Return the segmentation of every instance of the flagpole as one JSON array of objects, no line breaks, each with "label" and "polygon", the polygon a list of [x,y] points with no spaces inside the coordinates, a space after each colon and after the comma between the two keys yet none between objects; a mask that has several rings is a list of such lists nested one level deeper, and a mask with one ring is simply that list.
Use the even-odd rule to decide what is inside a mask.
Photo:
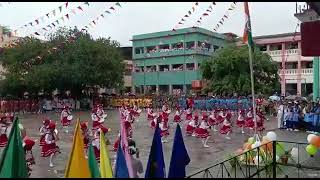
[{"label": "flagpole", "polygon": [[245,29],[247,32],[247,37],[249,53],[249,58],[250,72],[251,86],[252,104],[253,111],[254,129],[254,136],[256,140],[256,141],[260,141],[257,132],[257,125],[256,110],[256,106],[255,95],[254,86],[253,67],[252,47],[253,43],[252,36],[252,31],[251,26],[249,9],[248,2],[244,2],[244,8],[247,20]]},{"label": "flagpole", "polygon": [[254,131],[254,136],[257,137],[257,129],[256,112],[256,106],[255,97],[254,84],[253,71],[253,67],[252,52],[252,48],[250,44],[251,43],[248,43],[249,53],[249,60],[250,68],[251,84],[251,88],[252,102],[253,112],[254,128],[255,128]]}]

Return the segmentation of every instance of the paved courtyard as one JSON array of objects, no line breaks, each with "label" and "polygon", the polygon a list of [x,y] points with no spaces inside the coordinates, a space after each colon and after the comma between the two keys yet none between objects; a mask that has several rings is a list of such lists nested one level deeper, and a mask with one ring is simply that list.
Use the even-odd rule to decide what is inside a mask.
[{"label": "paved courtyard", "polygon": [[[54,159],[55,167],[51,168],[50,169],[48,159],[41,157],[40,154],[41,150],[37,143],[33,150],[36,161],[36,165],[33,166],[33,171],[31,177],[63,177],[66,164],[68,160],[72,144],[73,130],[75,126],[75,121],[72,122],[72,131],[67,134],[63,133],[59,119],[60,114],[51,112],[43,115],[21,115],[20,119],[27,130],[27,135],[35,139],[39,139],[38,130],[42,122],[43,117],[47,116],[57,121],[57,127],[60,133],[61,140],[58,143],[62,153],[57,155]],[[186,137],[184,134],[184,139],[191,161],[187,169],[187,175],[200,169],[216,163],[226,158],[228,154],[233,152],[242,146],[243,142],[250,136],[246,134],[241,134],[239,129],[234,128],[231,136],[231,140],[227,140],[217,132],[211,132],[212,136],[208,143],[212,147],[206,148],[201,148],[201,141],[195,137]],[[149,126],[146,119],[146,114],[142,113],[138,121],[134,125],[134,138],[140,151],[140,158],[145,169],[147,162],[153,135],[153,130]],[[106,135],[112,144],[109,146],[111,159],[113,161],[115,153],[111,150],[119,129],[119,113],[115,110],[111,110],[106,113],[108,113],[108,118],[104,125],[111,128],[111,132]],[[302,142],[306,142],[307,133],[303,132],[292,132],[277,130],[275,130],[279,140],[288,140]],[[175,125],[171,124],[170,134],[168,143],[164,143],[163,148],[167,172],[169,167],[175,129]],[[74,117],[80,117],[80,121],[89,121],[91,124],[90,115],[90,111],[84,112],[73,112]],[[267,129],[276,129],[276,125],[277,123],[275,118],[269,118],[270,120],[266,122]],[[172,113],[169,119],[174,119]],[[185,126],[183,125],[183,135]],[[140,177],[144,177],[143,173]]]}]

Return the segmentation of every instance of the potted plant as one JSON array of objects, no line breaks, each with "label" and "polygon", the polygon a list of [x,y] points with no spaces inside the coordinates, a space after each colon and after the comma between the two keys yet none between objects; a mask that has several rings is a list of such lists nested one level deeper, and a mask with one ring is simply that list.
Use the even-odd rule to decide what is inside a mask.
[{"label": "potted plant", "polygon": [[291,152],[290,154],[291,150],[291,149],[287,151],[285,151],[283,155],[281,155],[280,159],[282,164],[287,164],[288,162],[288,160],[291,156]]}]

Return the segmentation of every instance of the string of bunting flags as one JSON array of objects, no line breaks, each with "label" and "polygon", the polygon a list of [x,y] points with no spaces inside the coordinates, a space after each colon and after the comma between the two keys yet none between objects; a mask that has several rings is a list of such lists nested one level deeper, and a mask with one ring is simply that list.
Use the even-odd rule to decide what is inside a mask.
[{"label": "string of bunting flags", "polygon": [[44,22],[46,17],[48,20],[50,17],[51,16],[55,16],[58,14],[56,13],[61,13],[63,8],[67,9],[68,7],[68,2],[67,2],[62,5],[61,5],[57,8],[56,8],[49,12],[44,15],[41,16],[32,21],[21,26],[13,31],[13,32],[16,36],[18,30],[27,28],[32,26],[33,28],[36,25],[38,25]]},{"label": "string of bunting flags", "polygon": [[[214,6],[217,4],[214,2],[211,3],[213,4],[210,3],[209,7],[206,9],[204,13],[202,13],[202,14],[196,22],[195,24],[199,24],[200,25],[202,21],[205,16],[209,16],[209,13],[211,13],[213,9],[213,5]],[[192,26],[195,27],[195,26],[196,25]]]},{"label": "string of bunting flags", "polygon": [[230,12],[234,10],[236,7],[237,2],[233,2],[227,10],[223,16],[218,22],[213,30],[216,32],[224,23],[226,19],[228,19],[230,16]]},{"label": "string of bunting flags", "polygon": [[31,60],[25,62],[24,64],[29,68],[33,67],[31,66],[37,63],[41,63],[41,62],[46,54],[52,54],[52,53],[62,49],[65,45],[67,43],[72,43],[76,41],[80,36],[81,32],[85,32],[90,27],[94,27],[92,24],[96,25],[99,19],[104,18],[105,13],[106,14],[112,14],[113,11],[116,11],[116,6],[122,7],[120,3],[118,2],[112,6],[108,8],[102,13],[97,16],[94,20],[90,21],[90,23],[82,28],[81,29],[80,31],[76,33],[65,41],[51,48],[50,48],[41,54],[34,58],[31,58]]},{"label": "string of bunting flags", "polygon": [[200,3],[196,2],[195,3],[192,7],[188,12],[188,14],[185,14],[181,19],[175,26],[172,30],[172,31],[176,31],[176,30],[179,26],[184,24],[185,21],[186,23],[187,18],[188,18],[195,12],[196,8],[199,4]]},{"label": "string of bunting flags", "polygon": [[90,2],[84,2],[83,4],[76,7],[72,9],[66,14],[58,18],[51,22],[47,25],[33,33],[38,36],[39,36],[47,32],[56,28],[60,23],[65,21],[65,19],[69,20],[72,12],[73,15],[76,15],[77,9],[79,12],[83,12],[84,10],[83,6],[85,5],[90,6],[89,3]]}]

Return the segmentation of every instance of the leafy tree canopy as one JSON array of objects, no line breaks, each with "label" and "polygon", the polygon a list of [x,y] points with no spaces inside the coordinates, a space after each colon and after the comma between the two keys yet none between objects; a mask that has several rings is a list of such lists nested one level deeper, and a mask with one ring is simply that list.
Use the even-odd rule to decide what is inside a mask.
[{"label": "leafy tree canopy", "polygon": [[[210,58],[201,65],[201,69],[203,74],[203,78],[209,81],[208,90],[218,94],[231,94],[236,93],[244,95],[252,93],[251,92],[250,69],[249,64],[249,58],[248,47],[244,46],[238,47],[231,45],[219,50]],[[253,65],[255,89],[255,93],[267,94],[271,94],[279,88],[278,73],[277,64],[271,60],[271,57],[267,54],[263,53],[257,49],[254,49],[253,56]]]},{"label": "leafy tree canopy", "polygon": [[[10,93],[14,93],[14,95],[21,96],[25,90],[34,94],[43,91],[50,93],[56,88],[62,92],[70,90],[72,94],[77,96],[81,95],[81,91],[89,87],[121,88],[123,84],[123,74],[124,68],[123,59],[120,51],[118,42],[105,38],[93,39],[90,34],[81,32],[75,28],[73,29],[61,28],[53,34],[48,34],[48,41],[41,41],[32,37],[21,38],[18,45],[13,48],[6,49],[0,56],[0,61],[7,72],[3,74],[6,78],[0,82],[3,95]],[[49,48],[58,47],[56,51],[48,52]],[[77,33],[80,35],[75,39],[73,35]],[[33,65],[29,66],[30,62]]]}]

